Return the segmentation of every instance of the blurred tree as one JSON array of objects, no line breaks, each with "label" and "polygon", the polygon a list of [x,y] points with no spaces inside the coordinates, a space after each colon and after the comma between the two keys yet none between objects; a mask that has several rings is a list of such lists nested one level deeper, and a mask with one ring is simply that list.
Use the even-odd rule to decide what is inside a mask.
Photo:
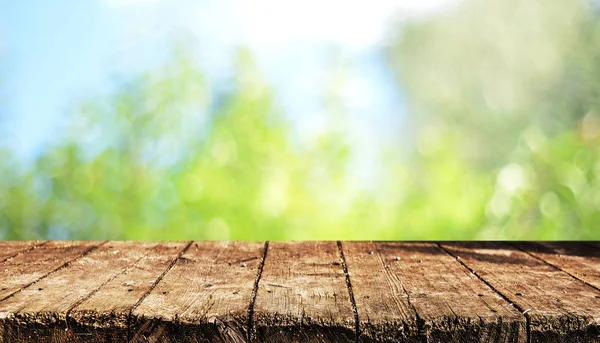
[{"label": "blurred tree", "polygon": [[452,11],[404,26],[389,51],[390,63],[410,104],[410,117],[405,132],[414,136],[414,144],[401,155],[397,146],[386,147],[382,153],[386,156],[375,189],[356,188],[351,162],[355,150],[344,130],[348,110],[339,96],[339,83],[343,83],[344,69],[338,59],[332,62],[331,82],[323,90],[323,107],[327,112],[330,127],[313,141],[301,143],[293,139],[292,128],[248,50],[237,51],[233,84],[225,94],[217,94],[196,64],[187,41],[174,44],[170,59],[163,67],[119,80],[113,93],[86,100],[73,113],[66,139],[46,149],[29,169],[18,164],[10,148],[0,148],[0,238],[17,239],[276,239],[597,239],[600,220],[600,104],[597,99],[600,94],[600,26],[594,5],[581,1],[464,0]]},{"label": "blurred tree", "polygon": [[[599,170],[596,131],[600,70],[596,62],[600,53],[600,27],[593,3],[581,1],[487,1],[465,0],[453,10],[433,19],[414,23],[402,30],[389,54],[391,63],[406,92],[411,105],[412,124],[417,132],[419,150],[414,164],[424,167],[430,159],[435,165],[435,175],[417,174],[418,184],[425,184],[424,195],[411,199],[411,203],[423,198],[434,226],[454,232],[467,223],[472,234],[479,238],[579,239],[598,237],[595,227],[598,223],[597,174]],[[465,213],[466,223],[457,219],[443,225],[444,212]],[[438,206],[433,199],[455,194]],[[443,155],[438,155],[430,147],[445,146]],[[476,186],[479,196],[468,198],[469,190]],[[455,200],[469,198],[465,204]],[[436,181],[444,179],[449,182],[442,184]]]},{"label": "blurred tree", "polygon": [[343,188],[336,183],[343,173],[346,156],[343,141],[324,135],[314,147],[298,148],[290,139],[290,129],[275,103],[272,90],[266,84],[248,51],[241,49],[238,53],[235,85],[219,107],[210,105],[210,86],[194,63],[189,51],[176,44],[171,61],[163,68],[124,80],[111,96],[87,100],[73,115],[67,139],[56,146],[50,147],[37,159],[32,169],[19,172],[14,168],[3,174],[7,193],[0,223],[4,238],[146,239],[275,239],[321,237],[333,237],[343,232],[329,226],[336,213],[324,193]]}]

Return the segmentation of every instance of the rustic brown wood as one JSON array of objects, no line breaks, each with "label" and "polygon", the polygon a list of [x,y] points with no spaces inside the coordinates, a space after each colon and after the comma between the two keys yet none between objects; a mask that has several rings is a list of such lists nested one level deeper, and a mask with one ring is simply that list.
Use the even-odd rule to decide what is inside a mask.
[{"label": "rustic brown wood", "polygon": [[27,251],[45,243],[44,241],[0,241],[0,263],[6,261],[6,260],[14,257],[19,254]]},{"label": "rustic brown wood", "polygon": [[262,243],[227,242],[0,242],[0,295],[0,342],[248,342],[309,342],[520,342],[600,342],[600,245],[594,242],[576,243],[477,242],[433,243],[407,242],[288,242]]},{"label": "rustic brown wood", "polygon": [[264,250],[264,243],[224,242],[196,242],[187,250],[158,284],[133,312],[131,320],[131,337],[133,342],[246,342],[248,319],[247,315],[254,283]]},{"label": "rustic brown wood", "polygon": [[[348,268],[352,270],[352,284],[361,320],[361,336],[367,339],[390,342],[413,340],[417,341],[422,338],[414,335],[421,330],[427,341],[432,342],[527,342],[525,317],[458,263],[452,257],[432,243],[403,243],[391,242],[367,243],[357,242],[344,244]],[[415,314],[419,319],[419,328],[417,328]],[[405,337],[404,332],[410,333]]]},{"label": "rustic brown wood", "polygon": [[547,242],[539,242],[535,243],[530,242],[526,243],[519,243],[513,244],[521,249],[551,265],[568,273],[574,277],[587,283],[596,289],[600,289],[600,249],[593,247],[586,243],[570,242],[553,243]]},{"label": "rustic brown wood", "polygon": [[98,342],[127,342],[129,338],[128,327],[130,313],[139,302],[153,289],[177,258],[192,242],[168,242],[159,244],[153,243],[128,243],[135,246],[126,249],[134,250],[139,249],[144,255],[132,265],[132,267],[119,274],[101,287],[98,291],[75,307],[70,313],[68,322],[70,329],[74,331],[76,337],[82,337],[87,342],[91,341]]},{"label": "rustic brown wood", "polygon": [[471,242],[467,243],[449,243],[441,245],[509,301],[525,313],[528,319],[530,342],[598,342],[600,338],[600,292],[567,274],[507,244],[496,242]]},{"label": "rustic brown wood", "polygon": [[81,334],[69,326],[69,314],[72,309],[91,296],[107,283],[116,277],[130,269],[147,254],[153,254],[160,244],[154,243],[149,244],[124,242],[111,242],[101,246],[85,256],[79,258],[68,266],[55,272],[0,303],[0,313],[9,313],[1,318],[4,325],[2,337],[7,342],[31,341],[34,337],[36,342],[88,342],[90,337],[85,333]]},{"label": "rustic brown wood", "polygon": [[372,340],[386,342],[393,342],[404,341],[409,342],[421,340],[417,316],[414,309],[409,303],[408,297],[398,276],[390,272],[384,258],[379,253],[375,243],[367,242],[344,242],[342,245],[347,266],[349,272],[357,310],[359,314],[359,328],[360,336],[363,341],[368,341]]},{"label": "rustic brown wood", "polygon": [[101,242],[65,242],[57,241],[48,243],[31,250],[28,250],[0,264],[0,301],[5,299],[56,270],[78,258],[88,251],[98,246]]},{"label": "rustic brown wood", "polygon": [[276,242],[270,244],[254,306],[254,322],[257,341],[266,342],[349,342],[355,340],[355,324],[353,311],[336,242]]}]

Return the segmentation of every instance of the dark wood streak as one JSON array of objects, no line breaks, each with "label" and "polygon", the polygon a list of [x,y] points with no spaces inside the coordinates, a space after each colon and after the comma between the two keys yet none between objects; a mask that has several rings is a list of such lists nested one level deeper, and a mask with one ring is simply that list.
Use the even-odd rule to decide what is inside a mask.
[{"label": "dark wood streak", "polygon": [[48,243],[48,241],[0,241],[0,263],[3,263],[10,259],[34,249]]},{"label": "dark wood streak", "polygon": [[337,243],[339,255],[341,263],[344,273],[346,283],[348,290],[349,297],[351,304],[355,322],[355,341],[358,343],[360,338],[360,321],[353,290],[349,272],[348,270],[346,261],[342,245],[342,244],[339,240]]},{"label": "dark wood streak", "polygon": [[[256,333],[253,320],[254,314],[254,308],[260,282],[265,263],[268,255],[269,242],[265,242],[264,248],[260,264],[257,270],[257,274],[255,280],[252,291],[250,303],[248,309],[247,332],[247,338],[248,342],[253,342],[255,339]],[[254,259],[247,259],[242,262],[248,262]]]}]

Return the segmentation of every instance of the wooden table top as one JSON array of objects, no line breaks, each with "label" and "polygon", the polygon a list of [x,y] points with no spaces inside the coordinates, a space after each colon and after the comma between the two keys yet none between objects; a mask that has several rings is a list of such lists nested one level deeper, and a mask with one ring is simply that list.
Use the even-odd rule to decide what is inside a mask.
[{"label": "wooden table top", "polygon": [[37,241],[0,241],[0,342],[248,342],[492,342],[600,342],[600,244],[591,242],[550,243],[546,242],[253,242],[217,241],[207,242]]}]

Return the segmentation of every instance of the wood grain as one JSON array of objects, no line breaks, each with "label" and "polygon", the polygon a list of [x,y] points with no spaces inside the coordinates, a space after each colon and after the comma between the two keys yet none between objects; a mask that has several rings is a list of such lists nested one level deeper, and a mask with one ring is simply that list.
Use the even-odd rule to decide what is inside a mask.
[{"label": "wood grain", "polygon": [[418,342],[422,339],[419,333],[418,319],[414,309],[409,303],[408,297],[398,276],[390,272],[384,257],[380,255],[374,243],[370,242],[343,242],[342,245],[346,262],[349,272],[359,318],[359,325],[360,337],[365,341],[396,342],[400,341],[409,342]]},{"label": "wood grain", "polygon": [[512,243],[517,247],[542,260],[560,269],[600,290],[600,249],[595,248],[586,243],[568,242],[555,243],[547,242],[522,242],[520,243]]},{"label": "wood grain", "polygon": [[76,259],[80,257],[86,252],[98,246],[102,242],[70,242],[56,241],[54,242],[49,242],[32,250],[28,250],[0,264],[0,301],[5,299],[11,296],[17,292]]},{"label": "wood grain", "polygon": [[242,242],[51,242],[0,242],[0,283],[0,343],[15,342],[291,342],[600,342],[600,245],[594,242],[510,242],[445,242],[440,244],[415,242],[277,242],[271,244]]},{"label": "wood grain", "polygon": [[173,267],[150,293],[132,313],[132,333],[131,337],[133,342],[245,342],[247,337],[248,311],[254,283],[264,250],[264,243],[222,242],[195,242],[177,261]]},{"label": "wood grain", "polygon": [[[376,243],[344,243],[349,248],[346,256],[349,266],[353,271],[353,286],[360,315],[369,314],[360,322],[365,326],[377,324],[384,330],[364,329],[362,335],[380,341],[398,342],[400,337],[388,336],[398,328],[385,327],[389,323],[398,322],[398,317],[391,319],[386,310],[386,304],[400,303],[405,314],[406,304],[417,314],[419,321],[419,329],[427,342],[526,342],[527,338],[525,317],[442,250],[432,243],[415,243],[380,242]],[[372,289],[375,296],[369,296],[369,289]],[[412,323],[410,332],[417,331]]]},{"label": "wood grain", "polygon": [[3,339],[9,342],[30,340],[35,337],[36,342],[88,342],[90,337],[85,333],[80,333],[69,326],[69,315],[71,310],[98,291],[104,285],[131,268],[147,254],[153,254],[159,243],[140,243],[132,244],[128,242],[110,242],[99,247],[85,256],[79,258],[66,267],[55,272],[0,303],[0,314],[7,314],[0,317],[4,325]]},{"label": "wood grain", "polygon": [[530,342],[598,342],[600,333],[600,293],[582,282],[509,245],[498,242],[470,242],[466,243],[446,243],[441,245],[478,275],[522,311],[526,313],[529,324]]},{"label": "wood grain", "polygon": [[130,313],[142,298],[154,287],[162,275],[166,273],[171,265],[191,242],[139,243],[130,242],[125,250],[140,250],[144,255],[128,269],[121,273],[105,284],[94,294],[72,309],[69,316],[69,327],[77,337],[85,337],[85,341],[104,342],[127,342],[129,337],[128,326]]},{"label": "wood grain", "polygon": [[47,243],[43,241],[0,241],[0,263],[6,260],[15,256],[20,253],[25,252],[35,247]]},{"label": "wood grain", "polygon": [[263,342],[346,342],[355,341],[355,320],[336,242],[274,242],[270,244],[257,293],[254,309],[254,321],[256,333],[256,340]]}]

